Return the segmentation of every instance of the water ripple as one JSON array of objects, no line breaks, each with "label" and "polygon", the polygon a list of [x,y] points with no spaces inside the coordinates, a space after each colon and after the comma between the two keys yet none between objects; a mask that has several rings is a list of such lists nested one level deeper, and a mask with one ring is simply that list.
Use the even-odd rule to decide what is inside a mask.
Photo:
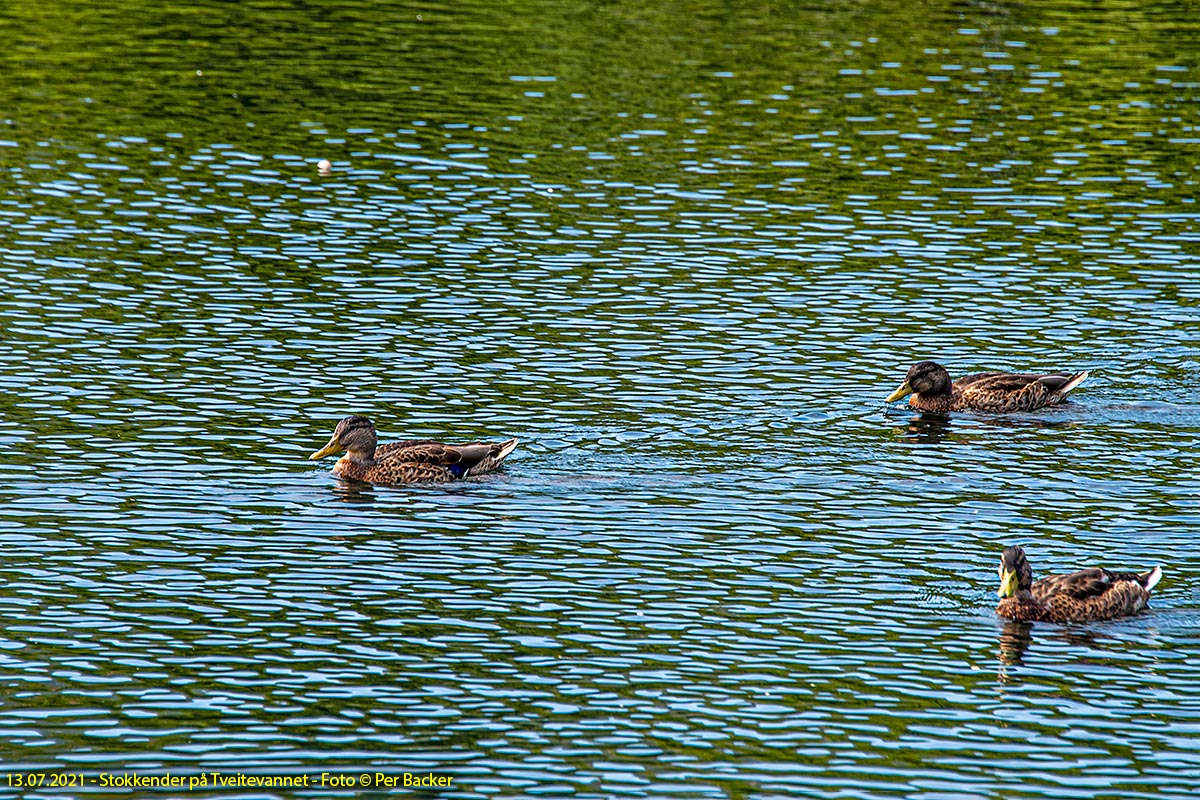
[{"label": "water ripple", "polygon": [[[0,194],[1,439],[8,453],[0,486],[0,742],[12,771],[244,772],[257,775],[431,771],[455,776],[454,796],[771,797],[1186,796],[1194,790],[1200,707],[1187,689],[1200,681],[1195,450],[1200,438],[1200,341],[1196,327],[1193,68],[1166,57],[1198,31],[1188,14],[1114,4],[934,9],[918,20],[891,5],[736,13],[718,7],[495,9],[471,2],[420,10],[360,2],[240,13],[202,1],[141,11],[137,49],[121,33],[127,9],[105,1],[54,18],[18,1],[4,65],[14,91],[0,143],[8,180]],[[522,439],[501,473],[442,487],[342,485],[306,458],[349,412],[370,413],[384,438]],[[997,553],[1023,543],[1039,571],[1162,564],[1166,576],[1146,614],[1113,623],[1062,626],[1003,623],[993,613]],[[1090,369],[1071,404],[1027,415],[921,415],[881,402],[912,363],[928,357],[961,374],[987,369]]]}]

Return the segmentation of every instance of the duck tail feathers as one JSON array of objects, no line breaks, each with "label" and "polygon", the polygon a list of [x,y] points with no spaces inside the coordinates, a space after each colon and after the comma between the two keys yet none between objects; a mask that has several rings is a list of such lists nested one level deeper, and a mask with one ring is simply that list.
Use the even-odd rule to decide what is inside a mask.
[{"label": "duck tail feathers", "polygon": [[490,450],[484,457],[467,470],[466,476],[480,475],[496,469],[515,448],[520,443],[518,439],[514,438],[495,445],[473,445],[473,447],[486,447]]},{"label": "duck tail feathers", "polygon": [[519,439],[514,438],[499,444],[497,453],[495,458],[497,466],[501,462],[516,448],[519,443]]},{"label": "duck tail feathers", "polygon": [[1139,582],[1147,592],[1151,591],[1159,582],[1163,575],[1161,567],[1157,566],[1145,573],[1142,573],[1137,576]]},{"label": "duck tail feathers", "polygon": [[1089,371],[1081,371],[1070,377],[1070,379],[1058,389],[1058,394],[1065,396],[1072,390],[1080,385],[1089,375]]}]

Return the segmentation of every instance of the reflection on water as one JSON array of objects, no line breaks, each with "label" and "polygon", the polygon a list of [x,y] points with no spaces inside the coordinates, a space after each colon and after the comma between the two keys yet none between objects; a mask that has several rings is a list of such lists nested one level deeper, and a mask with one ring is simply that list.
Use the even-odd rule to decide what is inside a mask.
[{"label": "reflection on water", "polygon": [[956,442],[960,443],[969,440],[968,436],[961,435],[957,436],[952,435],[953,422],[950,415],[931,412],[921,412],[914,415],[910,412],[906,412],[908,419],[901,423],[897,424],[897,429],[903,431],[903,440],[916,444],[940,444],[944,441]]},{"label": "reflection on water", "polygon": [[[94,2],[75,7],[18,0],[6,4],[0,190],[0,438],[7,446],[0,489],[0,748],[10,769],[454,772],[458,796],[931,796],[1185,794],[1196,766],[1200,651],[1196,621],[1200,345],[1195,274],[1195,14],[1185,7],[1073,2],[910,8],[876,2],[811,7],[643,4],[273,4]],[[1166,567],[1150,610],[1132,619],[1075,628],[1001,625],[993,613],[996,558],[1014,542],[1036,541],[1046,573],[1101,561]],[[384,438],[475,439],[510,431],[523,445],[488,479],[430,487],[344,485],[305,458],[336,418],[368,413]],[[879,410],[902,365],[924,357],[1009,371],[1061,363],[1094,370],[1067,407],[1008,417]]]},{"label": "reflection on water", "polygon": [[[1034,624],[1026,622],[1006,621],[1003,626],[999,639],[998,657],[1002,665],[1018,665],[1022,664],[1023,657],[1033,641]],[[1003,666],[998,677],[1003,681],[1007,679]]]},{"label": "reflection on water", "polygon": [[[348,503],[372,504],[376,498],[374,485],[352,481],[344,481],[339,479],[331,482],[330,491],[337,500]],[[387,491],[382,486],[379,491]]]},{"label": "reflection on water", "polygon": [[917,444],[966,443],[977,437],[979,429],[1052,428],[1065,428],[1082,424],[1082,417],[1054,418],[1056,409],[1046,409],[1036,414],[1027,414],[996,416],[969,413],[944,414],[933,412],[890,412],[886,415],[895,421],[897,430],[901,430],[903,440]]}]

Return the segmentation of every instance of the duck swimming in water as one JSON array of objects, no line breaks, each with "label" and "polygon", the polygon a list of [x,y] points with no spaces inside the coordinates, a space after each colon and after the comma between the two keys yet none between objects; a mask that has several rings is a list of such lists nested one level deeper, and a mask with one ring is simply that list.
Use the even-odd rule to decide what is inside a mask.
[{"label": "duck swimming in water", "polygon": [[944,367],[932,361],[921,361],[908,370],[905,380],[885,401],[890,403],[912,395],[908,405],[918,410],[936,412],[971,410],[999,413],[1029,411],[1062,403],[1068,393],[1088,377],[1089,372],[1037,374],[1017,374],[998,372],[989,372],[971,375],[953,381]]},{"label": "duck swimming in water", "polygon": [[1020,621],[1075,622],[1112,619],[1137,613],[1147,605],[1151,591],[1161,579],[1162,571],[1159,567],[1140,573],[1119,573],[1100,568],[1091,568],[1068,574],[1052,575],[1033,582],[1031,569],[1022,547],[1014,546],[1003,551],[999,572],[1001,584],[998,594],[1002,598],[996,608],[997,615]]},{"label": "duck swimming in water", "polygon": [[451,445],[433,441],[412,440],[378,445],[374,425],[368,417],[356,415],[341,419],[327,445],[309,456],[312,461],[343,451],[347,452],[336,464],[332,472],[339,478],[382,484],[399,484],[421,482],[444,482],[479,475],[496,469],[519,443],[516,438],[496,444],[482,443]]}]

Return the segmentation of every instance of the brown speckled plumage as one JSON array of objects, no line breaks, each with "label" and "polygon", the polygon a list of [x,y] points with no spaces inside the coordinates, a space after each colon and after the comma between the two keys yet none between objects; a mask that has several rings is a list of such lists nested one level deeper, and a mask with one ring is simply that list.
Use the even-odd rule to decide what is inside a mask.
[{"label": "brown speckled plumage", "polygon": [[922,411],[943,412],[974,410],[996,413],[1029,411],[1058,404],[1088,376],[1088,372],[1039,374],[1018,374],[990,372],[971,375],[952,381],[947,371],[935,362],[923,361],[910,368],[903,384],[887,398],[887,402],[893,402],[911,394],[910,406]]},{"label": "brown speckled plumage", "polygon": [[375,429],[370,420],[363,416],[351,416],[340,421],[327,445],[310,456],[313,460],[345,450],[346,454],[335,465],[332,473],[343,479],[385,484],[397,484],[421,482],[444,482],[482,474],[496,469],[518,444],[518,439],[513,439],[500,443],[473,443],[454,445],[424,440],[411,440],[378,445]]},{"label": "brown speckled plumage", "polygon": [[1085,569],[1071,574],[1053,575],[1033,582],[1031,568],[1021,547],[1010,547],[1003,552],[999,573],[1001,577],[1000,601],[995,611],[1001,616],[1020,621],[1076,622],[1111,619],[1137,613],[1147,605],[1151,591],[1161,578],[1163,572],[1157,567],[1144,573],[1119,573],[1100,568]]}]

